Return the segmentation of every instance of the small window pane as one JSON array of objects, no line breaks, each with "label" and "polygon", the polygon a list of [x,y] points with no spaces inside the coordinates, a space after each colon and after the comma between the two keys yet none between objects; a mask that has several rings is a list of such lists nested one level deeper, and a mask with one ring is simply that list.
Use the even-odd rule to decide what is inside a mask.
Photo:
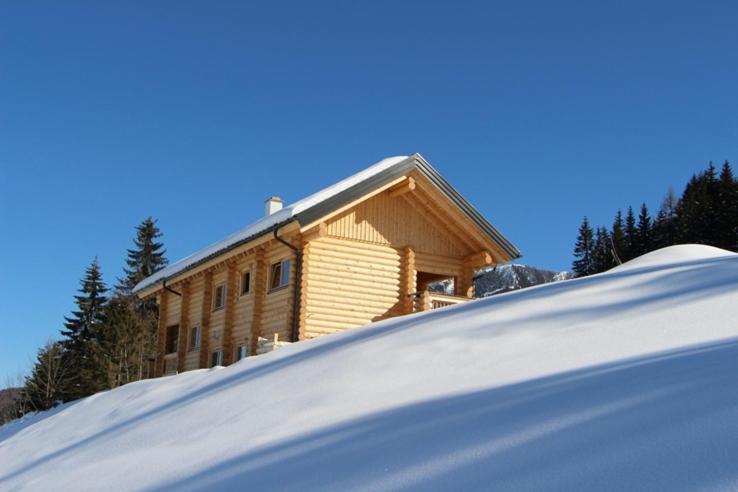
[{"label": "small window pane", "polygon": [[246,347],[242,345],[237,347],[235,356],[235,360],[237,361],[242,359],[246,357]]},{"label": "small window pane", "polygon": [[223,364],[223,355],[222,351],[217,351],[212,353],[211,360],[211,367],[220,366]]},{"label": "small window pane", "polygon": [[179,331],[179,325],[173,325],[168,327],[167,326],[165,345],[165,353],[174,353],[178,351]]},{"label": "small window pane", "polygon": [[245,295],[249,293],[250,291],[251,275],[250,270],[249,272],[245,272],[242,274],[241,283],[241,295]]},{"label": "small window pane", "polygon": [[285,286],[289,284],[290,262],[290,260],[285,260],[282,265],[281,280],[280,286]]},{"label": "small window pane", "polygon": [[221,285],[216,288],[214,300],[214,309],[222,308],[225,304],[226,290],[226,285]]},{"label": "small window pane", "polygon": [[191,329],[190,336],[190,349],[196,349],[200,347],[200,328],[198,327],[194,327]]},{"label": "small window pane", "polygon": [[271,279],[270,288],[274,289],[280,286],[280,282],[282,277],[282,262],[276,263],[272,265]]}]

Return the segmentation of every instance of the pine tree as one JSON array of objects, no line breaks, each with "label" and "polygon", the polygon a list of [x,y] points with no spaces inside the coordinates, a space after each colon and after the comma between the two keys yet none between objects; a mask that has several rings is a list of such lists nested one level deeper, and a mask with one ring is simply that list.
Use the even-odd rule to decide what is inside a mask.
[{"label": "pine tree", "polygon": [[64,357],[64,350],[61,343],[49,341],[38,351],[37,358],[30,376],[26,378],[23,389],[25,400],[32,411],[43,411],[51,408],[64,399],[65,382],[70,378],[69,363],[70,358]]},{"label": "pine tree", "polygon": [[738,251],[738,182],[735,177],[728,161],[725,161],[721,170],[718,182],[718,193],[716,207],[717,236],[715,246],[732,251]]},{"label": "pine tree", "polygon": [[113,339],[111,350],[113,361],[113,382],[117,385],[144,378],[148,376],[147,370],[149,357],[154,353],[156,345],[158,317],[158,306],[155,300],[141,300],[132,293],[132,289],[143,279],[159,271],[168,264],[162,242],[157,241],[162,235],[154,219],[148,216],[136,229],[136,236],[134,240],[134,248],[127,250],[126,268],[124,268],[124,278],[119,280],[115,290],[115,296],[108,305],[107,314],[110,334]]},{"label": "pine tree", "polygon": [[135,249],[127,249],[127,256],[126,263],[129,268],[124,268],[125,278],[119,280],[119,284],[116,289],[127,296],[137,283],[162,269],[168,264],[163,247],[163,243],[157,241],[162,235],[153,218],[148,217],[136,228]]},{"label": "pine tree", "polygon": [[619,264],[623,262],[623,259],[627,249],[627,245],[625,237],[624,223],[621,210],[619,208],[614,219],[612,229],[610,234],[611,242],[611,252],[614,264]]},{"label": "pine tree", "polygon": [[678,227],[677,220],[677,212],[678,202],[674,190],[670,187],[662,201],[658,214],[653,224],[652,237],[652,243],[653,249],[658,249],[670,246],[675,245],[677,241],[677,231]]},{"label": "pine tree", "polygon": [[583,221],[579,229],[579,232],[574,251],[573,271],[576,277],[581,277],[589,275],[595,272],[593,260],[594,243],[593,232],[589,224],[588,218],[584,217]]},{"label": "pine tree", "polygon": [[692,177],[686,187],[680,200],[677,211],[678,219],[678,239],[680,243],[692,243],[714,245],[718,244],[718,214],[719,186],[715,168],[711,161],[706,171]]},{"label": "pine tree", "polygon": [[637,232],[635,215],[631,206],[629,206],[626,216],[625,227],[625,250],[624,257],[620,259],[624,262],[634,258],[638,256],[637,251]]},{"label": "pine tree", "polygon": [[611,240],[610,235],[606,228],[602,227],[598,227],[595,234],[592,257],[593,267],[594,274],[604,272],[615,266],[613,257],[611,253]]},{"label": "pine tree", "polygon": [[636,230],[636,237],[634,251],[636,256],[642,255],[652,250],[652,230],[651,219],[645,202],[641,207]]},{"label": "pine tree", "polygon": [[106,341],[104,319],[105,306],[107,301],[105,294],[108,290],[103,282],[97,257],[86,270],[84,278],[81,282],[80,295],[75,296],[76,309],[70,317],[65,317],[65,328],[61,332],[65,338],[62,342],[65,357],[64,364],[69,370],[69,376],[66,380],[63,395],[65,401],[77,399],[94,393],[108,387],[105,347]]},{"label": "pine tree", "polygon": [[142,365],[146,363],[147,356],[146,349],[151,348],[149,323],[140,317],[136,309],[136,302],[132,297],[116,295],[106,304],[106,322],[108,329],[111,363],[111,379],[113,386],[120,386],[143,378],[143,369]]}]

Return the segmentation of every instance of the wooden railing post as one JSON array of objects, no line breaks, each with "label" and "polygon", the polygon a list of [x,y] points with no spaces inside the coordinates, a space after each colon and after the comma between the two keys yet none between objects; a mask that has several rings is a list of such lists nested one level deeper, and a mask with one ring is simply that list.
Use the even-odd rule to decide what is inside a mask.
[{"label": "wooden railing post", "polygon": [[431,295],[429,291],[425,289],[422,293],[421,298],[421,310],[424,311],[430,310],[432,306]]}]

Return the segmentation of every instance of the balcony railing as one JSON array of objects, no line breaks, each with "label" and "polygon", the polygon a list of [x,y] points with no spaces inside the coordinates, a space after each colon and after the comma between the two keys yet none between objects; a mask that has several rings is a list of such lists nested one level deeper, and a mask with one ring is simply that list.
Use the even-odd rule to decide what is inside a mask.
[{"label": "balcony railing", "polygon": [[468,297],[449,295],[426,291],[416,294],[415,301],[415,311],[424,311],[437,309],[449,306],[466,302],[470,300]]}]

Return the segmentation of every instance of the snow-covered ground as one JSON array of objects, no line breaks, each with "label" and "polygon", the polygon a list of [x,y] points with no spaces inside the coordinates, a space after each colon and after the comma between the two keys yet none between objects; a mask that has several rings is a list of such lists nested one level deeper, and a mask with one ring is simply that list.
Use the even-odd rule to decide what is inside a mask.
[{"label": "snow-covered ground", "polygon": [[0,490],[160,489],[195,490],[431,490],[677,490],[738,489],[738,255],[704,246],[679,246],[654,252],[605,274],[539,286],[432,312],[387,321],[341,334],[298,344],[221,369],[199,371],[131,384],[0,428]]}]

